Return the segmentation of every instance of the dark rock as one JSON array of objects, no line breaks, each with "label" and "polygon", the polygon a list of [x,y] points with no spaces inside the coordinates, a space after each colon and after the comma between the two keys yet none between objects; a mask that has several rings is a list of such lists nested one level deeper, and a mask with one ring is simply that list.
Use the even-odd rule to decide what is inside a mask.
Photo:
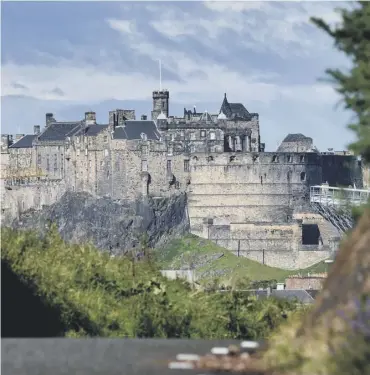
[{"label": "dark rock", "polygon": [[171,239],[182,235],[189,231],[189,223],[186,205],[186,194],[175,195],[168,198],[147,198],[131,202],[114,201],[108,197],[97,198],[87,193],[78,193],[66,192],[58,202],[39,211],[31,210],[24,213],[19,219],[12,222],[11,227],[21,229],[34,229],[43,234],[47,231],[51,223],[55,223],[59,232],[64,240],[75,243],[92,242],[97,248],[109,251],[113,254],[121,254],[130,249],[139,248],[144,235],[147,234],[147,242],[150,247],[160,247]]}]

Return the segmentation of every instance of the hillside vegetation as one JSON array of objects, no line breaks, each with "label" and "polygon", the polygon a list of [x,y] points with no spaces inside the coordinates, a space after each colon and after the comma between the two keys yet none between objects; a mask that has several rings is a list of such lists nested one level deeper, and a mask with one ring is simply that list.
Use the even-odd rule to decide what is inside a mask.
[{"label": "hillside vegetation", "polygon": [[323,261],[306,269],[291,271],[267,266],[255,261],[242,257],[238,257],[227,250],[219,246],[208,240],[200,238],[193,235],[189,234],[181,238],[171,241],[168,245],[156,253],[156,258],[159,266],[163,269],[194,269],[198,278],[204,283],[211,282],[216,278],[222,285],[229,285],[239,280],[262,281],[284,281],[287,276],[294,274],[303,274],[326,272],[327,266]]},{"label": "hillside vegetation", "polygon": [[[289,315],[298,307],[294,304],[286,301],[266,300],[257,300],[246,293],[208,293],[192,290],[189,285],[178,280],[170,281],[162,277],[156,265],[149,257],[139,262],[134,262],[128,257],[112,257],[95,249],[92,245],[69,245],[64,243],[55,229],[51,231],[43,238],[33,232],[2,229],[1,257],[3,264],[25,284],[32,287],[32,292],[46,305],[57,311],[63,328],[61,336],[148,337],[217,338],[263,338],[275,327],[281,323],[285,314]],[[22,320],[27,317],[28,306],[25,306]],[[3,289],[13,287],[3,284]],[[14,321],[3,324],[18,324]]]}]

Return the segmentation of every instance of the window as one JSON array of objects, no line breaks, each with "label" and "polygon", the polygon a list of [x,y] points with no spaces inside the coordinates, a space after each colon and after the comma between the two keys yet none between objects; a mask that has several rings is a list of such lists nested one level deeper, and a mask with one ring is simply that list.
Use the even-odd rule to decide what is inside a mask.
[{"label": "window", "polygon": [[272,159],[272,162],[278,162],[278,156],[276,155],[274,155]]},{"label": "window", "polygon": [[184,160],[184,170],[185,172],[189,172],[190,171],[190,167],[189,160]]},{"label": "window", "polygon": [[201,138],[205,138],[206,136],[206,131],[205,130],[201,130],[200,135]]},{"label": "window", "polygon": [[173,147],[172,146],[168,146],[168,155],[171,156],[173,155]]},{"label": "window", "polygon": [[185,133],[182,129],[180,132],[180,136],[183,137],[185,136]]},{"label": "window", "polygon": [[300,161],[302,164],[305,160],[305,157],[306,156],[302,155],[300,157]]},{"label": "window", "polygon": [[106,158],[109,154],[109,153],[108,149],[105,149],[104,151],[104,155]]},{"label": "window", "polygon": [[106,134],[104,137],[104,142],[107,142],[108,141],[108,137]]},{"label": "window", "polygon": [[172,173],[172,162],[171,160],[167,160],[167,173]]},{"label": "window", "polygon": [[147,160],[142,160],[142,165],[141,169],[143,172],[147,172],[148,170],[148,165]]},{"label": "window", "polygon": [[303,181],[307,180],[306,179],[306,173],[305,172],[301,172],[300,176],[300,180]]},{"label": "window", "polygon": [[148,146],[142,146],[142,156],[148,156]]},{"label": "window", "polygon": [[89,149],[85,148],[85,156],[88,156],[88,150]]},{"label": "window", "polygon": [[93,167],[92,166],[92,162],[93,161],[89,160],[89,168]]},{"label": "window", "polygon": [[58,155],[54,154],[54,172],[57,172],[58,168],[57,161],[57,156]]},{"label": "window", "polygon": [[46,169],[48,172],[50,168],[49,155],[46,155]]},{"label": "window", "polygon": [[197,139],[196,138],[196,135],[193,131],[190,135],[190,139],[193,140]]},{"label": "window", "polygon": [[78,144],[80,141],[79,137],[76,137],[76,143]]},{"label": "window", "polygon": [[77,157],[81,156],[80,155],[80,150],[78,148],[77,153]]},{"label": "window", "polygon": [[147,134],[145,133],[141,133],[141,138],[144,142],[145,141],[147,140]]},{"label": "window", "polygon": [[208,162],[210,162],[214,160],[213,156],[209,156],[207,159]]},{"label": "window", "polygon": [[38,154],[37,159],[37,164],[40,165],[41,165],[42,159],[41,158],[41,154]]},{"label": "window", "polygon": [[287,157],[287,162],[290,163],[292,162],[292,157],[293,156],[289,155]]},{"label": "window", "polygon": [[211,140],[215,140],[216,138],[215,132],[210,132],[210,138]]}]

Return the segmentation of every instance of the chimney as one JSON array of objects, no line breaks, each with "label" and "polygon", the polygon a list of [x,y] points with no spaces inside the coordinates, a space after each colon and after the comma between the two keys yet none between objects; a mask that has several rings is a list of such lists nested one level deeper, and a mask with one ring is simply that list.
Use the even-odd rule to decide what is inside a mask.
[{"label": "chimney", "polygon": [[1,140],[2,144],[1,149],[3,151],[7,151],[9,146],[11,145],[11,140],[9,135],[7,134],[2,134],[1,136]]},{"label": "chimney", "polygon": [[40,133],[40,125],[34,125],[34,135],[39,135]]},{"label": "chimney", "polygon": [[53,113],[46,113],[46,119],[45,126],[48,127],[51,123],[55,122],[55,120],[53,116],[54,116]]},{"label": "chimney", "polygon": [[16,134],[15,141],[16,139],[16,142],[25,136],[23,135],[25,134]]},{"label": "chimney", "polygon": [[90,125],[95,125],[96,123],[96,113],[91,111],[89,112],[85,112],[85,125],[89,126]]},{"label": "chimney", "polygon": [[141,119],[142,121],[146,121],[147,119],[147,115],[141,115]]},{"label": "chimney", "polygon": [[196,106],[194,106],[193,109],[193,113],[196,114]]}]

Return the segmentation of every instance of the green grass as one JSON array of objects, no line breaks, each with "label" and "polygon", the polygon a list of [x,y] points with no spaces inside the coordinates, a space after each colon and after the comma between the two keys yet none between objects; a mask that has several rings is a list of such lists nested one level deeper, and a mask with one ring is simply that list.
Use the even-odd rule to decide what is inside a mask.
[{"label": "green grass", "polygon": [[[219,246],[208,240],[189,234],[180,239],[177,239],[171,242],[163,249],[157,250],[157,260],[160,268],[165,269],[195,268],[197,276],[204,281],[209,281],[216,278],[225,285],[231,284],[234,279],[248,279],[254,281],[271,280],[284,281],[289,275],[296,274],[320,273],[327,271],[327,266],[323,261],[306,269],[291,271],[273,267],[270,267],[244,257],[238,257],[227,250]],[[221,256],[217,260],[217,255]]]}]

